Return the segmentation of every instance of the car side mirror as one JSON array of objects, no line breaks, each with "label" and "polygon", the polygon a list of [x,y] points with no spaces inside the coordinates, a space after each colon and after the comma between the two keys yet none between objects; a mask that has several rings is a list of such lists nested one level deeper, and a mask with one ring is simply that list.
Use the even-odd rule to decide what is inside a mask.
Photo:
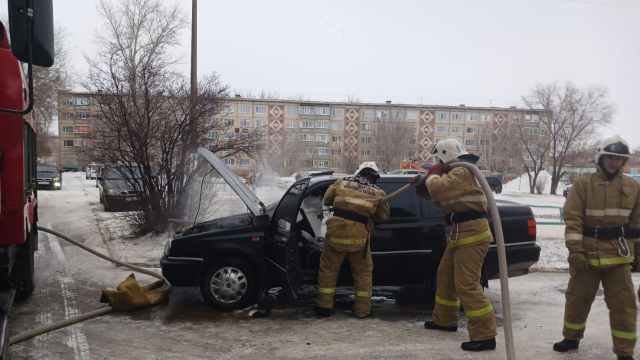
[{"label": "car side mirror", "polygon": [[[29,51],[31,48],[32,54],[32,63],[39,66],[48,67],[52,66],[54,61],[54,38],[53,17],[52,0],[10,0],[8,5],[9,13],[11,44],[12,51],[15,57],[23,62],[29,62]],[[31,33],[31,39],[28,38]]]}]

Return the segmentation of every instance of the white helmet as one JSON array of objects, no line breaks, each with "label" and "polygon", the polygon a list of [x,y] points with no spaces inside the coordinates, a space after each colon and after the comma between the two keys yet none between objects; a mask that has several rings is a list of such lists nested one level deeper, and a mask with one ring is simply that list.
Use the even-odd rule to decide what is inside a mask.
[{"label": "white helmet", "polygon": [[437,142],[433,149],[432,154],[434,157],[444,163],[448,163],[460,159],[460,157],[468,156],[473,157],[477,162],[477,156],[474,155],[467,152],[463,146],[457,139],[453,138],[449,138]]},{"label": "white helmet", "polygon": [[372,173],[372,174],[375,178],[379,177],[379,169],[376,164],[376,163],[371,161],[367,161],[362,163],[361,163],[357,170],[356,169],[355,175],[360,175],[363,171],[367,170]]},{"label": "white helmet", "polygon": [[604,140],[597,149],[595,160],[598,164],[603,155],[607,155],[625,158],[626,159],[630,158],[630,152],[629,147],[626,141],[619,136],[615,135]]}]

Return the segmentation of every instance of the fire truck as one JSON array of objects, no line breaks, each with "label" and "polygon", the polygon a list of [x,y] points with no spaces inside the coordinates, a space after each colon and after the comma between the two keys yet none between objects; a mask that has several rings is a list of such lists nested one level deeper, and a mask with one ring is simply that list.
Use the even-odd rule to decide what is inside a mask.
[{"label": "fire truck", "polygon": [[18,300],[28,298],[34,290],[34,253],[38,248],[37,234],[38,206],[36,188],[36,134],[29,114],[33,107],[33,89],[32,66],[51,66],[53,62],[53,25],[51,0],[8,0],[9,19],[8,24],[0,22],[0,284],[0,348],[4,354],[6,347],[6,319],[14,297]]}]

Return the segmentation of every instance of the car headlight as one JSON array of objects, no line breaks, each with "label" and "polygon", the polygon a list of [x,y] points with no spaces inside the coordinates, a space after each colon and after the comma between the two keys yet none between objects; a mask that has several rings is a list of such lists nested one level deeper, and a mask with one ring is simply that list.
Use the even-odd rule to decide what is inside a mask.
[{"label": "car headlight", "polygon": [[61,183],[59,181],[55,181],[57,182],[54,182],[54,186],[57,187],[61,187]]}]

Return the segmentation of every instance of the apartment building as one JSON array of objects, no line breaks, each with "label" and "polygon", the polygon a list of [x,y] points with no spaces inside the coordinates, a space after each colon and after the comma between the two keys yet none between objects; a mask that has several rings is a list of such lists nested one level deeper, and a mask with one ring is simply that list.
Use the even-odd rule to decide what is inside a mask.
[{"label": "apartment building", "polygon": [[[508,148],[513,145],[513,129],[510,125],[515,120],[526,119],[530,124],[532,135],[539,130],[539,121],[542,111],[515,108],[452,106],[382,103],[355,103],[244,98],[238,96],[225,99],[221,112],[214,117],[225,129],[202,135],[211,142],[221,138],[229,140],[241,135],[255,132],[259,134],[260,153],[250,156],[240,153],[225,158],[226,163],[239,173],[251,173],[263,165],[285,175],[301,170],[331,169],[339,172],[350,171],[362,161],[380,161],[388,171],[399,166],[399,161],[412,159],[423,161],[429,160],[432,147],[438,140],[450,137],[458,138],[469,151],[481,155],[480,167],[500,170],[521,166]],[[59,99],[60,163],[67,168],[82,167],[92,160],[85,156],[92,143],[88,136],[97,117],[90,93],[62,92]]]}]

